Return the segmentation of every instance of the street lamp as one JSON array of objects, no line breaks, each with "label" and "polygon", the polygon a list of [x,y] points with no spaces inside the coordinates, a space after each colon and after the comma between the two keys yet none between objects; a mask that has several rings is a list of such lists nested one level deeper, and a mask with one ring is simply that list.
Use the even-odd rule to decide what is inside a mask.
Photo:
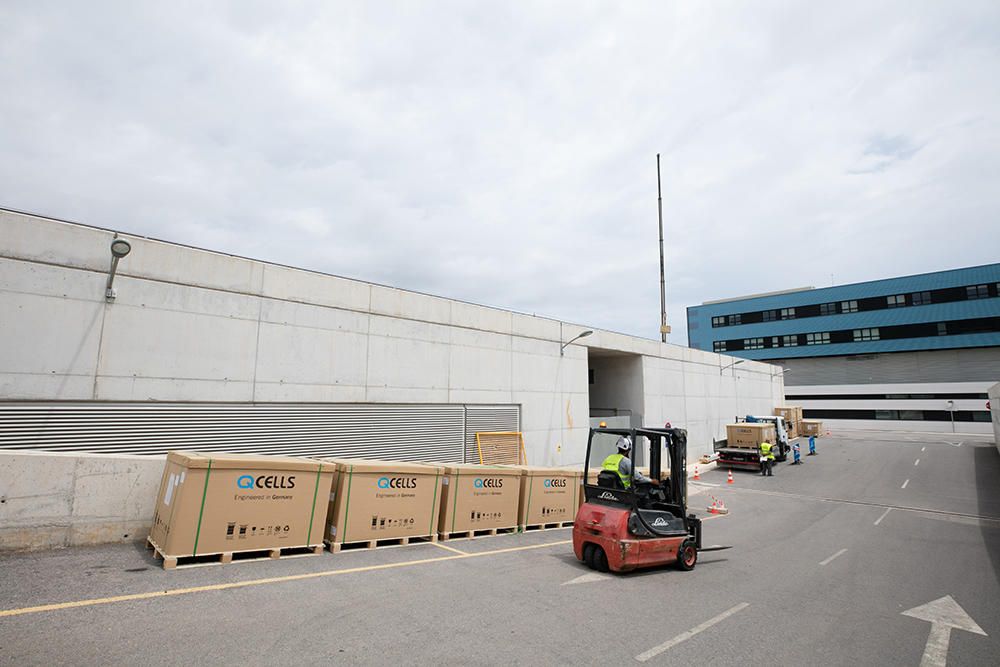
[{"label": "street lamp", "polygon": [[745,362],[745,360],[738,360],[724,367],[720,368],[720,376],[722,376],[723,372],[727,369],[735,366]]},{"label": "street lamp", "polygon": [[570,344],[579,339],[592,335],[594,332],[591,330],[586,330],[579,334],[562,345],[560,349],[560,356],[564,356],[564,349]]},{"label": "street lamp", "polygon": [[112,286],[119,260],[129,254],[131,249],[130,243],[126,239],[116,238],[111,243],[110,248],[112,255],[112,260],[108,279],[106,287],[106,300],[111,301],[115,299],[116,293]]}]

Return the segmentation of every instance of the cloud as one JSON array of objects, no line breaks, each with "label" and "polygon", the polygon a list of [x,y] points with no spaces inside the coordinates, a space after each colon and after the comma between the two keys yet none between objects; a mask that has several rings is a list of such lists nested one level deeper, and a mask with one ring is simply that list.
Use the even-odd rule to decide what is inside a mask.
[{"label": "cloud", "polygon": [[993,193],[1000,162],[993,148],[1000,138],[997,51],[1000,11],[993,3],[914,7],[912,3],[813,5],[582,3],[489,6],[451,3],[284,4],[185,5],[5,3],[1,9],[0,84],[7,93],[0,100],[0,204],[218,250],[655,338],[660,324],[655,154],[662,153],[668,311],[676,342],[686,343],[684,307],[709,299],[835,281],[848,282],[996,261],[998,201]]}]

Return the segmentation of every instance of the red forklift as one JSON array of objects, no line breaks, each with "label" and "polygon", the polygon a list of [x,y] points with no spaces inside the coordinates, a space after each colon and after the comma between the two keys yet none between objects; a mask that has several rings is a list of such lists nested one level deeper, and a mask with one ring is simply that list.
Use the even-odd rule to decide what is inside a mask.
[{"label": "red forklift", "polygon": [[[592,428],[589,435],[584,470],[584,502],[579,509],[573,526],[573,545],[576,558],[594,570],[620,572],[672,563],[682,570],[692,570],[696,564],[699,551],[714,550],[727,547],[702,548],[702,521],[692,514],[687,514],[686,430],[673,428]],[[601,470],[596,477],[596,484],[591,484],[588,476],[592,453],[603,461],[604,454],[617,452],[617,442],[622,436],[630,439],[631,478],[627,486],[615,471]],[[637,451],[648,451],[649,480],[636,477]],[[669,475],[663,480],[661,458],[664,450],[668,456]]]}]

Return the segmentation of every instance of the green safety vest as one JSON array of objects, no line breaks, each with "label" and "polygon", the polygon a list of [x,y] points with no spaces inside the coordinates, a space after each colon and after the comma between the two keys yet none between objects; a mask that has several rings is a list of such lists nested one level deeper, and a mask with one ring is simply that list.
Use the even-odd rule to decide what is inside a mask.
[{"label": "green safety vest", "polygon": [[608,456],[604,461],[602,465],[603,470],[611,471],[618,475],[623,485],[627,490],[630,486],[630,480],[627,476],[623,476],[620,471],[619,468],[620,461],[625,458],[623,455],[616,453]]},{"label": "green safety vest", "polygon": [[771,460],[775,460],[774,456],[771,452],[773,446],[769,443],[765,442],[760,445],[761,454],[763,458]]}]

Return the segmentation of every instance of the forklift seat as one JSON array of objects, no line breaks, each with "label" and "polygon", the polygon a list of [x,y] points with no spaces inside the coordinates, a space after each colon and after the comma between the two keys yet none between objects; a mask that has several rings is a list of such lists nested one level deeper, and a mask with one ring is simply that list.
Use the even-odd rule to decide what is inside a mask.
[{"label": "forklift seat", "polygon": [[621,490],[625,488],[621,481],[621,479],[617,473],[607,470],[602,470],[597,477],[597,483],[599,487]]}]

